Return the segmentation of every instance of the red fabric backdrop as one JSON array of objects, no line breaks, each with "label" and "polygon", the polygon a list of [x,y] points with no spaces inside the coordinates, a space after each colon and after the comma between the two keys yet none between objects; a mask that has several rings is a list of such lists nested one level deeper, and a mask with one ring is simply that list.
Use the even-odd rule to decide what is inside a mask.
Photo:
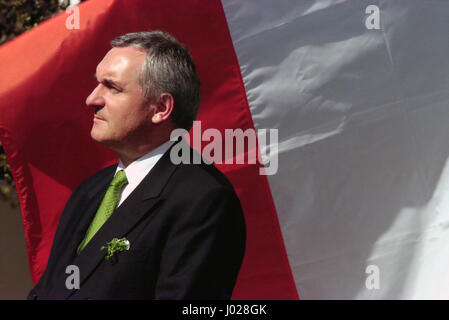
[{"label": "red fabric backdrop", "polygon": [[[202,101],[198,119],[202,121],[202,129],[216,128],[223,132],[225,128],[254,128],[249,110],[238,63],[220,1],[173,1],[124,0],[120,1],[92,0],[80,5],[80,29],[68,30],[65,25],[69,14],[63,13],[45,22],[0,48],[0,140],[4,146],[15,180],[22,212],[32,278],[36,283],[45,269],[54,234],[63,208],[73,189],[83,180],[100,169],[117,161],[116,154],[91,140],[89,133],[92,122],[92,112],[83,102],[95,85],[92,75],[97,64],[108,50],[110,40],[123,33],[161,28],[171,33],[189,47],[196,64],[202,85]],[[234,299],[294,299],[298,298],[285,251],[275,209],[266,177],[259,175],[259,165],[235,165],[216,165],[231,180],[243,205],[247,226],[247,251],[233,296]]]}]

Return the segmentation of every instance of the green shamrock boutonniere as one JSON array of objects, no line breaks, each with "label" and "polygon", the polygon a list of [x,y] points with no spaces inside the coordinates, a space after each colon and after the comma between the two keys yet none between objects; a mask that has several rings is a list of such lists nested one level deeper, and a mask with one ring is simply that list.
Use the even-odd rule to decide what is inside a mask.
[{"label": "green shamrock boutonniere", "polygon": [[106,261],[107,260],[111,259],[114,254],[125,250],[129,250],[130,246],[130,242],[125,238],[117,239],[119,238],[113,238],[111,241],[106,243],[106,246],[101,246],[101,250],[107,249],[107,254],[105,257]]}]

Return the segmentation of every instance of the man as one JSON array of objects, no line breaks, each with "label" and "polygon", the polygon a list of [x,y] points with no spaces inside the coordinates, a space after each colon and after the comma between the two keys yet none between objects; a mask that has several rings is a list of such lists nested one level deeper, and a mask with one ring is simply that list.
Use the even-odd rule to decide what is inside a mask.
[{"label": "man", "polygon": [[[70,197],[62,214],[55,236],[46,270],[29,295],[28,299],[230,299],[243,257],[245,245],[245,225],[241,205],[230,183],[213,165],[199,164],[174,164],[169,158],[174,142],[170,141],[170,133],[177,128],[190,129],[196,116],[200,100],[200,85],[191,56],[171,35],[162,31],[128,33],[111,41],[112,48],[98,65],[95,74],[98,84],[85,101],[94,112],[91,137],[117,152],[120,162],[102,170],[80,184]],[[76,278],[79,269],[79,284]],[[181,139],[176,143],[187,143]]]}]

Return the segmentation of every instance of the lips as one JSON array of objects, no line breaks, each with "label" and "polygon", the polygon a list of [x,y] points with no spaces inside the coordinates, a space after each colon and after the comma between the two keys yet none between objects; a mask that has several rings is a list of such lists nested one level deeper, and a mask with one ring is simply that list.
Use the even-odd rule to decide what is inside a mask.
[{"label": "lips", "polygon": [[94,120],[100,120],[105,121],[105,119],[96,115],[94,116]]}]

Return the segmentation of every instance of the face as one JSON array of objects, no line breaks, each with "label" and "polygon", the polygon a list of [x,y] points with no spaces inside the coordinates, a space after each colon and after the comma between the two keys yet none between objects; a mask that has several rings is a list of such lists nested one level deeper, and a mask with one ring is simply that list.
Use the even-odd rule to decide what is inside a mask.
[{"label": "face", "polygon": [[93,125],[91,131],[91,137],[95,140],[115,150],[120,149],[126,146],[132,147],[144,139],[148,139],[148,133],[151,129],[151,116],[154,112],[153,107],[145,99],[140,85],[138,81],[138,74],[141,68],[145,58],[145,53],[134,48],[112,48],[98,65],[96,69],[96,77],[99,84],[86,99],[86,104],[94,109]]}]

